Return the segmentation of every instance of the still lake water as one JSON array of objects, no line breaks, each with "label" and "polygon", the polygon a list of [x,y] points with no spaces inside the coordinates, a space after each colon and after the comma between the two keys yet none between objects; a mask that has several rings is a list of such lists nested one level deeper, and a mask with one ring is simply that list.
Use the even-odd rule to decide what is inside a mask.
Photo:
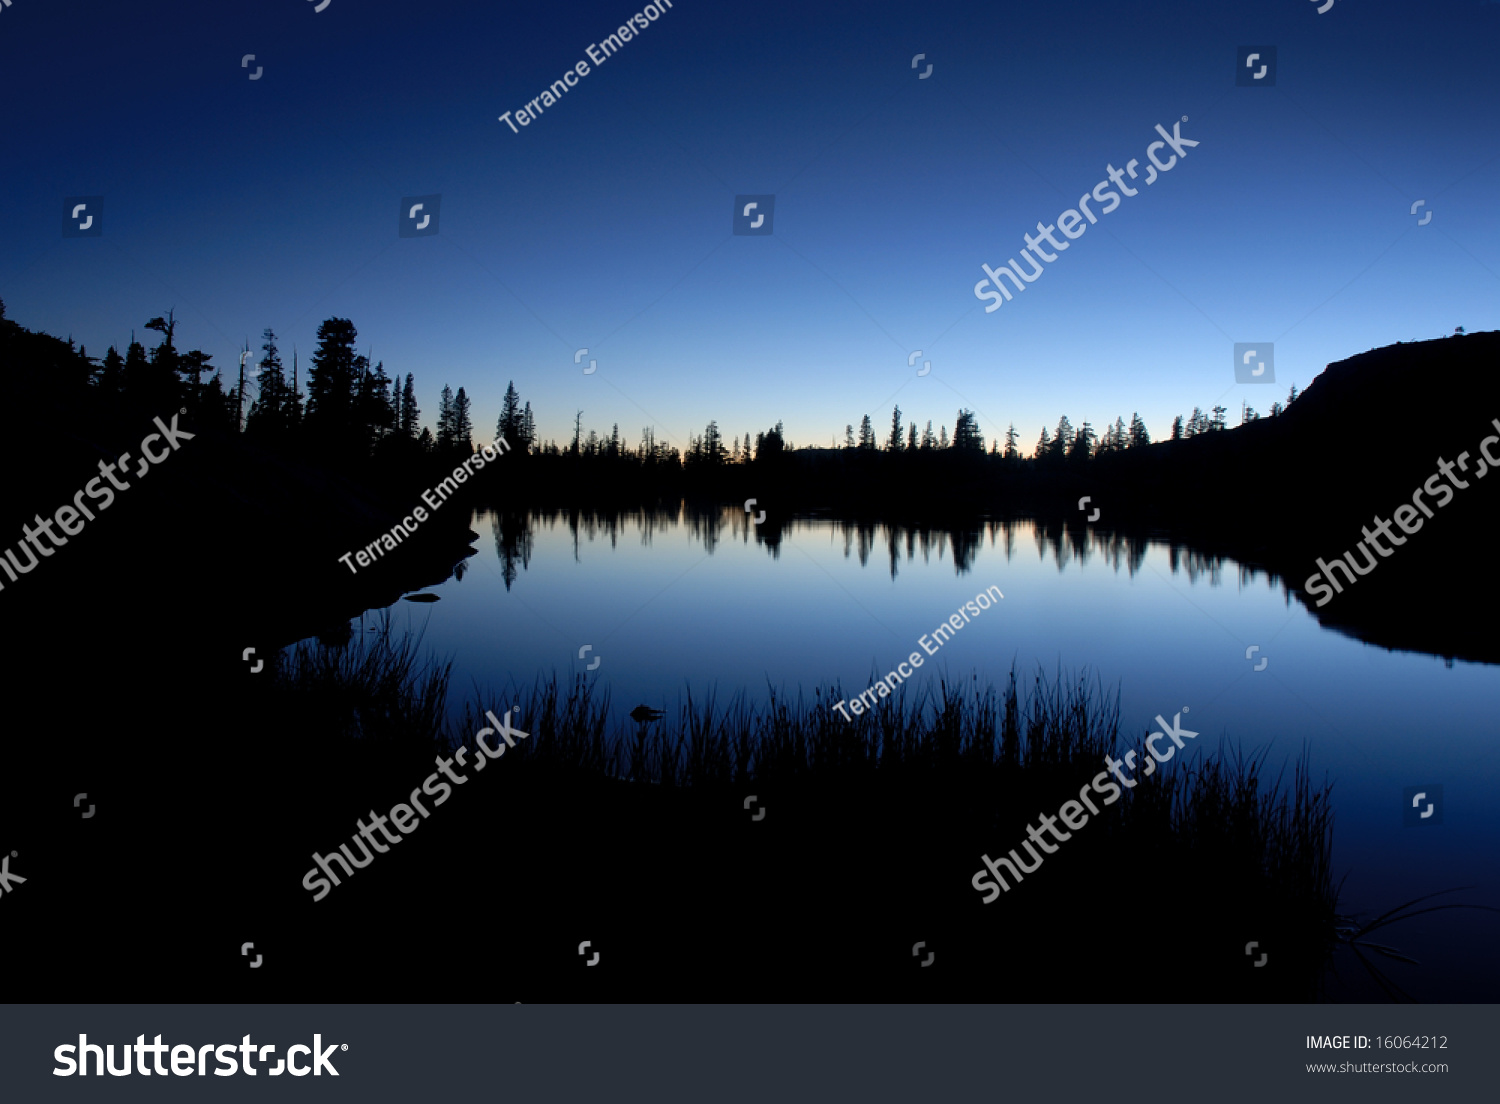
[{"label": "still lake water", "polygon": [[[486,705],[505,703],[508,689],[554,673],[565,681],[580,673],[603,684],[618,719],[640,702],[672,711],[690,687],[696,702],[713,689],[721,706],[737,691],[764,699],[768,684],[791,695],[837,679],[850,697],[918,648],[917,639],[993,584],[1005,597],[964,628],[917,672],[915,690],[943,675],[1003,684],[1013,660],[1022,673],[1089,670],[1120,691],[1122,729],[1135,737],[1187,706],[1184,722],[1211,751],[1223,736],[1251,748],[1268,748],[1271,769],[1310,749],[1314,778],[1334,781],[1334,871],[1344,882],[1340,910],[1368,918],[1423,894],[1462,885],[1476,888],[1450,899],[1500,907],[1500,767],[1500,668],[1383,650],[1327,629],[1264,577],[1157,543],[1126,546],[1096,534],[1083,543],[1052,542],[1029,522],[992,522],[959,537],[812,518],[793,520],[776,533],[729,509],[707,513],[473,515],[479,550],[458,576],[431,590],[441,602],[395,604],[395,628],[423,631],[423,647],[454,663],[451,704],[456,713],[478,688]],[[1421,968],[1374,959],[1418,1000],[1500,1000],[1500,916],[1452,910],[1408,921],[1370,937],[1418,958]],[[1442,787],[1442,824],[1402,827],[1403,787]],[[1359,972],[1352,959],[1341,956],[1341,972]]]}]

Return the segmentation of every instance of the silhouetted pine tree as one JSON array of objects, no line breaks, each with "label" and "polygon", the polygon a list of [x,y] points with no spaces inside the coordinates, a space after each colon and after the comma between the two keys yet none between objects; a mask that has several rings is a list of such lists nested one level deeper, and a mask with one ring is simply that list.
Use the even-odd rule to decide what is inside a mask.
[{"label": "silhouetted pine tree", "polygon": [[351,320],[332,318],[322,323],[317,331],[318,345],[312,357],[309,375],[306,420],[307,437],[321,450],[334,454],[346,454],[363,446],[363,428],[359,423],[357,407],[363,358],[356,353],[355,344],[357,332]]},{"label": "silhouetted pine tree", "polygon": [[701,442],[701,458],[703,462],[712,467],[721,466],[724,460],[724,448],[719,430],[715,421],[711,420],[708,424]]},{"label": "silhouetted pine tree", "polygon": [[1051,444],[1051,456],[1055,459],[1062,459],[1067,456],[1073,442],[1074,430],[1068,418],[1065,414],[1060,420]]},{"label": "silhouetted pine tree", "polygon": [[512,380],[510,381],[502,401],[502,407],[496,430],[497,437],[502,438],[513,448],[521,448],[522,444],[521,438],[522,418],[519,395]]},{"label": "silhouetted pine tree", "polygon": [[[146,328],[163,333],[163,339],[150,354],[150,367],[139,390],[150,404],[176,404],[182,391],[178,375],[179,364],[175,346],[175,309],[168,311],[165,316],[154,317],[146,323]],[[196,393],[200,385],[198,373],[194,373],[185,379],[188,405],[195,406]]]},{"label": "silhouetted pine tree", "polygon": [[413,374],[407,373],[403,387],[399,430],[404,437],[414,439],[420,434],[420,411],[416,400]]},{"label": "silhouetted pine tree", "polygon": [[784,450],[784,437],[782,424],[779,420],[775,427],[763,434],[756,434],[756,461],[773,460],[780,456]]},{"label": "silhouetted pine tree", "polygon": [[114,397],[120,394],[124,381],[124,361],[115,347],[111,346],[103,359],[97,379],[97,386],[101,394],[108,397]]},{"label": "silhouetted pine tree", "polygon": [[268,327],[263,332],[262,356],[257,377],[258,395],[249,412],[246,428],[248,434],[268,440],[283,440],[290,432],[289,388],[285,378],[274,331]]},{"label": "silhouetted pine tree", "polygon": [[393,393],[393,382],[385,373],[382,362],[377,363],[373,369],[368,368],[368,359],[365,357],[361,379],[358,409],[367,449],[371,448],[398,429],[397,403]]},{"label": "silhouetted pine tree", "polygon": [[1085,420],[1081,427],[1073,437],[1067,453],[1069,459],[1076,461],[1087,460],[1092,454],[1095,435],[1089,422]]},{"label": "silhouetted pine tree", "polygon": [[132,335],[132,339],[127,348],[123,371],[123,388],[133,396],[144,396],[151,387],[150,366],[145,349]]},{"label": "silhouetted pine tree", "polygon": [[453,411],[454,446],[464,456],[470,455],[474,450],[472,439],[473,433],[471,414],[471,405],[464,388],[460,386],[454,398]]},{"label": "silhouetted pine tree", "polygon": [[[171,354],[174,372],[181,380],[166,377],[160,364],[153,364],[152,371],[158,378],[150,393],[152,401],[170,406],[185,397],[189,410],[200,416],[216,420],[220,413],[230,414],[229,424],[238,426],[238,412],[232,404],[237,393],[231,389],[226,400],[219,373],[210,363],[212,356],[199,350],[192,350],[182,355]],[[206,384],[201,382],[202,373],[215,370],[213,378]]]},{"label": "silhouetted pine tree", "polygon": [[450,386],[445,384],[440,394],[440,403],[436,427],[435,446],[438,452],[447,453],[454,448],[456,433],[454,413],[454,395]]},{"label": "silhouetted pine tree", "polygon": [[973,412],[965,409],[959,409],[953,437],[953,447],[959,451],[969,453],[984,453],[984,442],[982,434],[978,427],[976,418]]}]

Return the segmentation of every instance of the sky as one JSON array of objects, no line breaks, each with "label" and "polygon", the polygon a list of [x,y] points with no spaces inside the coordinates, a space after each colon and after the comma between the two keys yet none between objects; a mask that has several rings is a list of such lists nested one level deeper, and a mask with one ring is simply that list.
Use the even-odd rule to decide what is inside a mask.
[{"label": "sky", "polygon": [[[952,428],[960,406],[975,410],[987,440],[1014,421],[1024,450],[1062,415],[1096,427],[1138,411],[1158,438],[1194,407],[1267,408],[1332,362],[1383,344],[1500,327],[1500,215],[1497,205],[1500,4],[1480,1],[1256,0],[1226,4],[708,3],[680,0],[600,65],[586,51],[644,7],[636,0],[533,6],[461,0],[218,0],[211,5],[161,0],[15,0],[1,11],[0,300],[21,325],[77,339],[95,356],[175,307],[180,348],[202,347],[231,375],[241,346],[269,325],[306,366],[320,320],[346,316],[390,375],[412,373],[428,424],[443,384],[467,388],[481,437],[495,422],[508,380],[531,402],[542,436],[568,440],[573,420],[636,440],[645,425],[680,448],[714,418],[727,440],[783,422],[793,443],[825,445],[867,413],[883,437],[897,402],[907,418]],[[1071,243],[1027,290],[988,314],[973,287],[1105,177],[1156,141],[1158,123],[1200,144]],[[502,121],[582,60],[589,75],[518,133]],[[1273,343],[1275,385],[1235,383],[1234,343]],[[771,235],[732,234],[736,195],[775,195]],[[402,198],[441,195],[437,235],[400,237]],[[100,237],[63,237],[66,199],[104,196]],[[1275,85],[1236,86],[1241,46],[1276,46]]]}]

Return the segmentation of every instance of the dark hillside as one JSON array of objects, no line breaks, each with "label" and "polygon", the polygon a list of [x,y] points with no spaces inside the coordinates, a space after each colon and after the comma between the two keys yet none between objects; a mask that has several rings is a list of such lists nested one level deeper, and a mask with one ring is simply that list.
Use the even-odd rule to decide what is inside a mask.
[{"label": "dark hillside", "polygon": [[[1283,576],[1324,622],[1375,643],[1488,662],[1500,662],[1500,642],[1480,614],[1498,607],[1500,581],[1491,567],[1498,480],[1480,456],[1481,443],[1500,432],[1500,333],[1491,332],[1377,349],[1330,365],[1283,414],[1229,430],[1100,457],[1089,493],[1135,524],[1159,527],[1200,547],[1264,566]],[[1352,586],[1339,574],[1344,589],[1320,606],[1301,591],[1319,565],[1353,550],[1377,517],[1394,522],[1393,512],[1429,484],[1420,497],[1433,513],[1414,534],[1396,530],[1406,543],[1381,541],[1390,554]],[[1453,464],[1466,452],[1467,471],[1454,468],[1451,500],[1441,493],[1439,459]],[[1499,439],[1488,442],[1491,457],[1500,458]]]}]

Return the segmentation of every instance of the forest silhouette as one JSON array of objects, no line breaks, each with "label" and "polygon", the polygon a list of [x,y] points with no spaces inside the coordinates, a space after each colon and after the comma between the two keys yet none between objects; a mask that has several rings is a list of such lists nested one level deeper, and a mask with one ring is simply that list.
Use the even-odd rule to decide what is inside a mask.
[{"label": "forest silhouette", "polygon": [[[1223,405],[1176,418],[1166,439],[1154,442],[1138,414],[1097,430],[1063,417],[1023,455],[1014,425],[987,442],[974,412],[960,408],[952,429],[905,422],[898,406],[881,436],[867,414],[845,427],[843,445],[796,447],[778,425],[727,438],[714,419],[678,448],[647,427],[633,446],[614,424],[607,435],[588,429],[576,410],[570,440],[542,439],[530,404],[509,384],[495,429],[512,450],[461,490],[460,501],[499,509],[658,508],[684,498],[703,507],[755,499],[769,518],[756,537],[775,549],[781,524],[797,514],[944,527],[960,537],[986,517],[1032,517],[1073,529],[1088,523],[1078,501],[1088,495],[1100,527],[1139,541],[1154,535],[1270,572],[1298,596],[1318,557],[1339,554],[1378,511],[1388,511],[1425,477],[1434,458],[1474,450],[1500,412],[1500,334],[1490,332],[1388,346],[1331,365],[1305,390],[1272,403],[1264,416],[1242,403],[1240,424],[1230,428]],[[228,487],[203,479],[184,492],[198,526],[212,519],[230,553],[229,574],[259,588],[269,627],[278,593],[312,592],[324,628],[375,602],[328,568],[338,556],[389,529],[422,492],[474,451],[476,435],[466,388],[443,385],[433,428],[423,424],[413,374],[393,375],[360,348],[350,319],[327,319],[305,364],[294,350],[291,368],[270,329],[228,377],[202,350],[180,350],[171,310],[144,323],[159,340],[94,357],[70,341],[30,331],[5,318],[0,302],[0,380],[14,400],[40,417],[16,424],[0,447],[14,470],[32,473],[18,486],[22,519],[80,485],[65,463],[45,463],[66,425],[84,451],[115,456],[153,416],[178,410]],[[1432,603],[1416,608],[1405,597],[1443,575],[1448,559],[1481,541],[1487,522],[1482,490],[1471,491],[1379,573],[1315,613],[1325,623],[1381,644],[1495,662],[1500,649],[1478,626],[1453,625]],[[397,592],[448,574],[475,538],[453,511],[359,584]],[[1399,404],[1399,432],[1372,439],[1359,428],[1386,424]],[[1498,583],[1479,577],[1464,584],[1494,598]],[[259,501],[259,516],[235,509],[246,496]],[[309,619],[293,616],[285,628],[306,635]],[[248,539],[253,553],[232,555]]]}]

